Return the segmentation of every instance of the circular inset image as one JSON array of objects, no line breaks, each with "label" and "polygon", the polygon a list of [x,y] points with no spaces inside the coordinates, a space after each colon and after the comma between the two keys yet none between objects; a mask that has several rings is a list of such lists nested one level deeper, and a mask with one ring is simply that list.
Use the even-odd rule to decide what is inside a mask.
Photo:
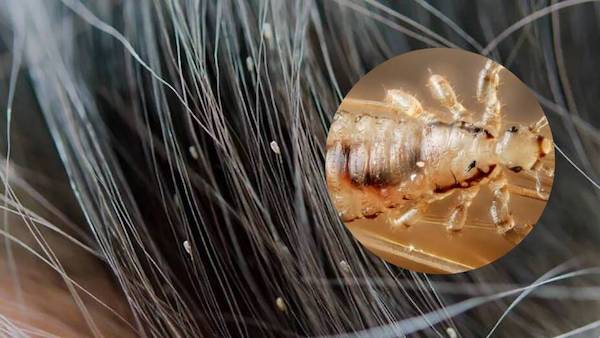
[{"label": "circular inset image", "polygon": [[552,186],[554,169],[554,150],[551,132],[543,112],[531,91],[510,71],[486,57],[461,50],[437,48],[410,52],[391,59],[372,70],[355,85],[342,102],[336,113],[327,138],[326,174],[329,193],[341,218],[356,238],[371,251],[388,262],[414,271],[434,273],[455,273],[478,268],[499,258],[516,246],[530,231],[543,212]]}]

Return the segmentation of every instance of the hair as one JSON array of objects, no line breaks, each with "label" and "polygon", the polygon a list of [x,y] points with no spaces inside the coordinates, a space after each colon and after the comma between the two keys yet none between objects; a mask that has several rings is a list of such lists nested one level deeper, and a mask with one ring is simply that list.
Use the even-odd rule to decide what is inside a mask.
[{"label": "hair", "polygon": [[[586,0],[477,2],[463,1],[244,1],[240,0],[140,1],[8,0],[0,4],[0,70],[1,78],[3,215],[0,286],[0,332],[9,336],[327,336],[476,336],[493,335],[532,336],[598,334],[600,302],[598,178],[600,144],[597,76],[600,5]],[[461,48],[486,55],[507,67],[532,89],[548,116],[557,150],[555,186],[545,212],[532,233],[513,252],[487,267],[455,275],[435,276],[411,272],[388,264],[363,249],[346,229],[329,200],[324,177],[325,137],[338,104],[356,81],[368,71],[396,54],[427,47]]]}]

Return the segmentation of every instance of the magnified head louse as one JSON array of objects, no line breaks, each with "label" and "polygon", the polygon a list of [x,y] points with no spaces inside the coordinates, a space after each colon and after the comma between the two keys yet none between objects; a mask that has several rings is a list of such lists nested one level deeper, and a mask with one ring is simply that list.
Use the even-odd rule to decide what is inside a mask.
[{"label": "magnified head louse", "polygon": [[[542,190],[541,176],[553,177],[553,168],[546,168],[542,160],[553,152],[553,142],[540,132],[548,124],[545,117],[528,126],[517,124],[503,126],[499,95],[500,73],[503,67],[489,59],[478,75],[476,95],[483,108],[480,120],[474,121],[472,112],[460,103],[449,81],[440,74],[429,74],[428,87],[434,99],[452,115],[451,121],[443,121],[426,109],[416,97],[401,89],[387,90],[384,102],[349,99],[348,105],[361,106],[360,112],[339,109],[334,118],[327,140],[326,175],[331,197],[342,219],[347,223],[362,218],[373,218],[387,211],[390,224],[409,226],[420,220],[431,203],[445,199],[452,194],[458,195],[445,222],[447,230],[458,231],[464,227],[469,207],[477,196],[482,185],[487,185],[492,193],[493,199],[489,209],[489,214],[498,231],[503,234],[516,227],[510,208],[510,198],[512,193],[540,200],[548,200],[548,193]],[[536,188],[532,189],[508,183],[507,170],[520,175],[529,175],[536,180]],[[400,210],[398,206],[406,203],[411,207]]]}]

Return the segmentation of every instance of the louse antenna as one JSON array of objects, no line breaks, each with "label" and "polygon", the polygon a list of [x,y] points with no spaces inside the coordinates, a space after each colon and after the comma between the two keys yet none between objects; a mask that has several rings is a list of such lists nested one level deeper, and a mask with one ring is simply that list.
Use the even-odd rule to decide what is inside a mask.
[{"label": "louse antenna", "polygon": [[542,116],[537,122],[531,125],[530,125],[529,129],[530,127],[531,132],[536,133],[536,134],[540,132],[542,128],[548,126],[548,122],[545,116]]}]

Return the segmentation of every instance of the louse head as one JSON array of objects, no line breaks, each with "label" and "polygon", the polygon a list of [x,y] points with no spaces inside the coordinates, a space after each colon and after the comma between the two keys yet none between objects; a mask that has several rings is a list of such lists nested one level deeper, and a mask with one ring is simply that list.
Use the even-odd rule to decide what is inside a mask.
[{"label": "louse head", "polygon": [[519,172],[523,170],[536,170],[540,164],[542,159],[551,152],[553,148],[551,140],[540,133],[540,129],[546,126],[547,122],[544,118],[530,126],[525,126],[518,124],[509,125],[507,129],[501,134],[496,147],[496,152],[502,165],[514,172]]}]

